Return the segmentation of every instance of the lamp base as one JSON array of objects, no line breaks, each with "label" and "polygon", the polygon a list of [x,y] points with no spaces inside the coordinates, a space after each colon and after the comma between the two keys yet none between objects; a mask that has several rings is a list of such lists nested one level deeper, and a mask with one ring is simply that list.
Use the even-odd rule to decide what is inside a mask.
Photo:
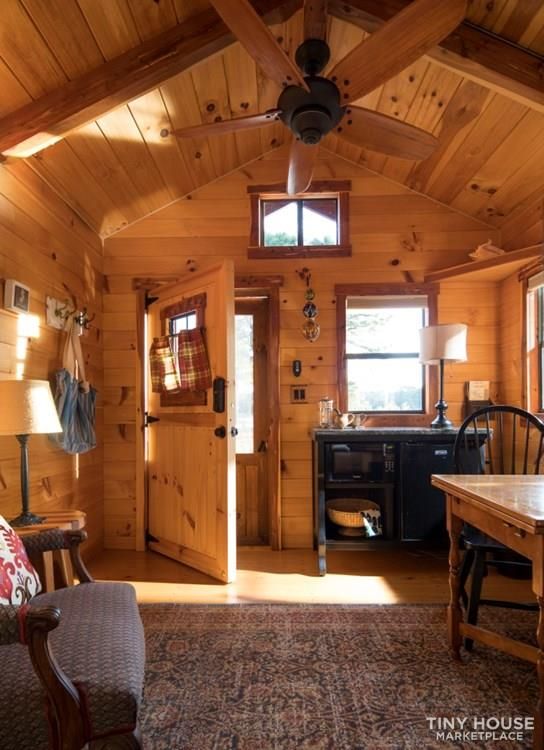
[{"label": "lamp base", "polygon": [[438,414],[429,427],[436,429],[453,429],[454,427],[452,421],[446,418],[444,414]]},{"label": "lamp base", "polygon": [[29,511],[25,511],[18,516],[14,519],[9,522],[12,527],[21,527],[33,525],[35,524],[38,525],[44,522],[45,518],[34,514]]}]

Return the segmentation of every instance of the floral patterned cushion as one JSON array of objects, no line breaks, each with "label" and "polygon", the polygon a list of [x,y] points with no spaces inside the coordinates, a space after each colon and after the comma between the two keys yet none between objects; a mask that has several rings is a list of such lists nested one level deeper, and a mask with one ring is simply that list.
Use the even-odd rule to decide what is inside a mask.
[{"label": "floral patterned cushion", "polygon": [[0,604],[20,605],[25,603],[41,591],[41,584],[37,573],[30,561],[20,538],[4,518],[0,515]]}]

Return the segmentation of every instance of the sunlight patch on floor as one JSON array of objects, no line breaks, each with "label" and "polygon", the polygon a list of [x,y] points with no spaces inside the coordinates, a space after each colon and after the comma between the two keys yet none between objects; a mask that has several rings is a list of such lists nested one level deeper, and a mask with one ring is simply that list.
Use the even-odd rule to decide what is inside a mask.
[{"label": "sunlight patch on floor", "polygon": [[376,576],[360,576],[329,574],[322,578],[295,574],[257,573],[250,571],[239,570],[236,581],[229,584],[176,583],[168,582],[128,581],[134,586],[139,603],[175,602],[196,603],[263,603],[380,603],[385,604],[396,603],[400,600],[394,589],[384,577]]}]

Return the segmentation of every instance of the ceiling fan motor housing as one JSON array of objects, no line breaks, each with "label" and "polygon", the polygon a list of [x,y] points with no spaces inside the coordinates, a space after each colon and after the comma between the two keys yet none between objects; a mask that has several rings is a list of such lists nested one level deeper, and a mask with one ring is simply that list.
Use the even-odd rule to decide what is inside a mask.
[{"label": "ceiling fan motor housing", "polygon": [[305,80],[311,90],[308,92],[297,86],[290,86],[284,89],[278,101],[278,107],[281,111],[280,117],[287,127],[291,129],[295,136],[308,145],[315,145],[339,123],[344,113],[340,100],[339,90],[332,81],[318,76],[307,76]]}]

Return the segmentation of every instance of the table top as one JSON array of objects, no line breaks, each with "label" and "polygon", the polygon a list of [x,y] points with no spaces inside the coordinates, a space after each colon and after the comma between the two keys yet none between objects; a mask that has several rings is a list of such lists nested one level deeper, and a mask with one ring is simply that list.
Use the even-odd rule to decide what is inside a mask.
[{"label": "table top", "polygon": [[463,497],[477,505],[485,507],[492,513],[496,513],[502,517],[509,516],[513,519],[523,522],[534,529],[534,533],[544,534],[544,475],[433,475],[431,479],[432,484],[439,489],[454,495]]},{"label": "table top", "polygon": [[63,529],[67,530],[72,529],[84,529],[86,522],[86,515],[83,511],[62,509],[52,510],[36,510],[32,509],[32,512],[44,519],[41,524],[35,524],[27,526],[20,526],[16,527],[16,531],[19,536],[23,536],[55,529]]}]

